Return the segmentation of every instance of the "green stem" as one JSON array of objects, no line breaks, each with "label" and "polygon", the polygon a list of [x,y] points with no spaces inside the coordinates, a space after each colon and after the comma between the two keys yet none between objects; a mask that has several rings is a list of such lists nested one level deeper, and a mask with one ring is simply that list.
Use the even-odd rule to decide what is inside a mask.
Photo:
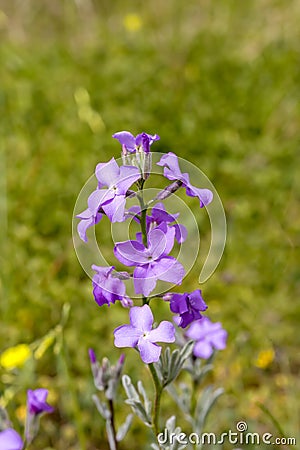
[{"label": "green stem", "polygon": [[152,421],[153,419],[153,425],[156,437],[159,433],[159,418],[160,406],[161,396],[163,391],[163,387],[160,382],[155,368],[152,362],[151,364],[148,364],[153,380],[155,387],[155,400],[153,414]]},{"label": "green stem", "polygon": [[118,450],[118,443],[116,439],[116,434],[115,421],[114,406],[113,401],[111,398],[109,401],[109,408],[111,415],[110,419],[113,435],[113,437],[115,445],[116,450]]}]

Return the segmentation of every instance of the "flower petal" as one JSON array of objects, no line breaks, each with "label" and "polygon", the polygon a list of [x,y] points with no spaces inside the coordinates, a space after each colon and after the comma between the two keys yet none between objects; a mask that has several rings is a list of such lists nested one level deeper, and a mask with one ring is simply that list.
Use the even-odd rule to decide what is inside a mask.
[{"label": "flower petal", "polygon": [[177,155],[172,152],[170,152],[164,155],[163,155],[159,162],[156,164],[163,167],[167,167],[169,169],[168,173],[175,177],[172,179],[175,179],[177,175],[179,177],[178,180],[182,174],[180,169],[179,166],[178,159]]},{"label": "flower petal", "polygon": [[118,180],[116,184],[118,194],[122,194],[125,195],[128,190],[132,185],[135,182],[139,179],[140,179],[141,175],[140,171],[137,167],[133,166],[121,166],[120,169],[120,174],[118,178]]},{"label": "flower petal", "polygon": [[145,266],[137,267],[135,268],[133,276],[134,280],[134,285],[135,291],[137,294],[141,294],[147,297],[155,288],[157,282],[157,278],[151,274],[151,265],[143,265]]},{"label": "flower petal", "polygon": [[21,437],[15,430],[11,428],[8,428],[0,432],[0,450],[22,450],[24,445]]},{"label": "flower petal", "polygon": [[212,347],[209,343],[202,340],[197,342],[196,342],[194,346],[193,352],[196,357],[207,359],[211,356],[213,352],[213,348]]},{"label": "flower petal", "polygon": [[185,274],[184,268],[175,258],[170,256],[166,256],[151,264],[151,274],[149,271],[149,275],[155,277],[160,280],[180,285]]},{"label": "flower petal", "polygon": [[161,351],[161,347],[154,344],[147,340],[143,338],[140,338],[138,344],[138,350],[139,348],[141,358],[144,363],[149,364],[158,361],[160,356]]},{"label": "flower petal", "polygon": [[119,348],[128,347],[134,347],[137,345],[138,341],[142,334],[142,332],[136,328],[130,325],[123,325],[121,326],[120,326],[114,330],[114,337],[115,335],[114,345]]},{"label": "flower petal", "polygon": [[174,325],[170,322],[166,321],[162,321],[158,326],[158,327],[150,331],[150,332],[146,338],[148,340],[151,342],[163,342],[170,343],[175,341],[175,330]]},{"label": "flower petal", "polygon": [[113,134],[112,137],[116,139],[120,142],[120,144],[125,146],[128,151],[135,151],[135,138],[130,132],[126,131],[122,131]]},{"label": "flower petal", "polygon": [[118,195],[111,201],[102,205],[102,208],[105,213],[109,219],[112,223],[119,222],[123,222],[125,219],[124,214],[125,210],[126,200],[125,196]]},{"label": "flower petal", "polygon": [[102,205],[107,202],[114,198],[115,194],[113,190],[102,189],[98,189],[93,192],[92,192],[88,198],[88,206],[93,216],[94,215],[95,216]]},{"label": "flower petal", "polygon": [[207,206],[213,199],[213,192],[208,189],[203,189],[195,187],[191,185],[187,186],[186,187],[186,194],[191,197],[198,197],[200,202],[200,207]]},{"label": "flower petal", "polygon": [[149,306],[148,305],[144,305],[140,307],[132,307],[129,312],[131,325],[142,332],[147,332],[151,330],[153,323],[153,315],[151,310]]},{"label": "flower petal", "polygon": [[99,163],[96,167],[95,174],[98,180],[100,188],[105,186],[110,187],[114,186],[117,181],[120,174],[120,169],[114,157],[108,162],[106,163]]},{"label": "flower petal", "polygon": [[117,259],[122,263],[127,266],[134,266],[140,264],[144,264],[148,263],[148,256],[145,248],[143,244],[137,241],[128,240],[123,242],[116,243],[114,249],[114,253]]}]

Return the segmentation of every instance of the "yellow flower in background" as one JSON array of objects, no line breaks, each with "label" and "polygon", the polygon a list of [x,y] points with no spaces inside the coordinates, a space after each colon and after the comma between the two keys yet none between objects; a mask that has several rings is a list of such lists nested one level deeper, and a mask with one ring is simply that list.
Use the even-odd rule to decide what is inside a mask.
[{"label": "yellow flower in background", "polygon": [[0,359],[0,363],[2,367],[8,370],[10,370],[14,368],[23,366],[26,361],[31,355],[31,351],[30,347],[26,344],[21,344],[7,349],[1,354]]},{"label": "yellow flower in background", "polygon": [[126,29],[128,31],[133,33],[138,31],[140,30],[142,26],[142,22],[141,18],[138,14],[132,13],[125,15],[123,22],[124,26]]},{"label": "yellow flower in background", "polygon": [[268,349],[260,351],[255,362],[255,366],[259,368],[264,369],[268,367],[273,361],[275,356],[275,353],[272,347]]}]

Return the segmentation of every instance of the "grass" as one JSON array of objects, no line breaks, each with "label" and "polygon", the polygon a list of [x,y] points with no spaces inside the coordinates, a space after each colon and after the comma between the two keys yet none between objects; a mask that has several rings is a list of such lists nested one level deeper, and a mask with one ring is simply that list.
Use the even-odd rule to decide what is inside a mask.
[{"label": "grass", "polygon": [[[235,422],[245,419],[253,431],[277,432],[274,423],[259,405],[263,405],[276,419],[287,436],[294,436],[297,429],[297,396],[299,392],[299,279],[299,98],[299,31],[300,5],[296,0],[255,0],[251,2],[192,0],[187,4],[177,0],[142,2],[100,1],[4,2],[0,6],[1,120],[0,130],[1,198],[1,323],[0,336],[2,349],[24,342],[31,343],[42,337],[60,321],[63,303],[71,304],[70,317],[65,327],[63,353],[53,346],[37,361],[16,374],[1,372],[1,392],[12,390],[18,394],[7,405],[12,417],[16,414],[21,423],[25,388],[42,385],[49,388],[56,407],[56,415],[44,419],[44,429],[35,448],[80,449],[76,419],[80,411],[82,433],[88,449],[105,448],[103,425],[90,400],[93,389],[86,350],[92,345],[100,356],[113,355],[111,330],[125,318],[120,309],[99,309],[92,298],[90,281],[79,265],[72,245],[71,220],[77,195],[97,163],[119,154],[119,145],[110,138],[113,132],[126,129],[136,133],[142,130],[160,134],[161,139],[156,145],[156,151],[173,151],[200,167],[214,184],[223,201],[228,221],[228,240],[221,266],[203,288],[211,319],[221,321],[229,333],[229,347],[217,357],[214,375],[216,386],[224,385],[226,392],[210,420],[209,431],[234,429]],[[137,421],[128,441],[128,449],[140,448],[145,445]],[[137,359],[128,352],[128,369],[136,379]],[[182,286],[189,289],[198,287],[195,272]],[[106,250],[109,237],[106,228],[101,227],[101,239]]]}]

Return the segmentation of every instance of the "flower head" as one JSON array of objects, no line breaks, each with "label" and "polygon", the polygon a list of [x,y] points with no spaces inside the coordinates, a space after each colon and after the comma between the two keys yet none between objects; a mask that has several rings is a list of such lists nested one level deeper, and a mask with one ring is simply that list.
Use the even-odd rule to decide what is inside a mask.
[{"label": "flower head", "polygon": [[[82,219],[78,225],[78,234],[83,241],[87,242],[86,232],[88,228],[96,224],[101,220],[103,213],[106,214],[111,222],[120,222],[125,221],[124,214],[127,192],[131,185],[138,180],[141,176],[140,170],[136,167],[132,166],[119,166],[113,157],[108,163],[99,163],[96,167],[95,174],[98,181],[98,188],[88,197],[88,208],[75,217]],[[106,187],[109,189],[101,189]]]},{"label": "flower head", "polygon": [[221,323],[212,323],[207,317],[203,317],[202,319],[192,323],[190,327],[187,331],[185,336],[196,341],[194,347],[193,352],[196,357],[207,359],[212,355],[214,349],[222,350],[226,348],[227,333],[222,327]]},{"label": "flower head", "polygon": [[130,318],[130,325],[122,325],[114,330],[115,342],[115,346],[120,348],[125,347],[137,347],[144,363],[150,363],[157,362],[160,356],[161,351],[161,347],[156,344],[156,342],[165,342],[170,343],[175,341],[175,329],[172,323],[163,320],[156,329],[152,329],[154,319],[150,307],[147,305],[139,307],[132,307],[129,312]]},{"label": "flower head", "polygon": [[8,428],[0,432],[0,450],[22,450],[24,444],[21,437],[15,430],[11,428]]},{"label": "flower head", "polygon": [[32,390],[28,390],[27,395],[27,405],[29,414],[35,415],[39,415],[45,412],[46,413],[52,413],[55,409],[52,407],[46,402],[48,394],[48,390],[47,389],[39,388],[40,389]]},{"label": "flower head", "polygon": [[157,134],[153,135],[148,134],[144,132],[140,133],[136,137],[131,133],[127,131],[123,131],[115,133],[111,136],[118,140],[122,146],[123,154],[126,155],[126,153],[134,153],[142,149],[146,153],[150,153],[150,147],[154,141],[161,139]]},{"label": "flower head", "polygon": [[[120,300],[122,304],[128,302],[128,306],[130,306],[130,299],[125,295],[126,288],[124,282],[117,277],[117,274],[113,277],[114,266],[104,267],[93,265],[92,268],[96,273],[93,278],[93,293],[95,300],[100,307],[106,303],[109,307],[112,302],[114,304],[116,300]],[[125,277],[123,273],[121,277]]]},{"label": "flower head", "polygon": [[177,326],[184,328],[188,326],[192,322],[198,320],[202,318],[201,312],[206,310],[207,306],[203,300],[201,290],[197,289],[190,293],[185,293],[181,294],[177,293],[170,293],[165,295],[164,299],[170,302],[170,308],[173,313],[179,313],[180,319]]},{"label": "flower head", "polygon": [[208,189],[201,189],[194,186],[190,183],[189,177],[189,173],[182,173],[180,169],[177,156],[174,153],[170,152],[162,156],[157,165],[164,167],[164,176],[170,180],[178,180],[182,182],[182,186],[186,188],[186,194],[191,197],[198,197],[200,202],[200,207],[206,206],[212,201],[213,197],[212,192]]},{"label": "flower head", "polygon": [[174,243],[175,229],[168,227],[164,222],[161,225],[151,230],[148,234],[148,244],[146,248],[142,241],[140,233],[137,233],[137,240],[132,240],[116,243],[114,250],[115,255],[120,262],[127,266],[136,266],[133,275],[135,290],[137,294],[141,294],[148,296],[154,289],[158,280],[166,281],[176,284],[181,284],[184,274],[184,268],[174,257],[168,256],[173,247]]}]

